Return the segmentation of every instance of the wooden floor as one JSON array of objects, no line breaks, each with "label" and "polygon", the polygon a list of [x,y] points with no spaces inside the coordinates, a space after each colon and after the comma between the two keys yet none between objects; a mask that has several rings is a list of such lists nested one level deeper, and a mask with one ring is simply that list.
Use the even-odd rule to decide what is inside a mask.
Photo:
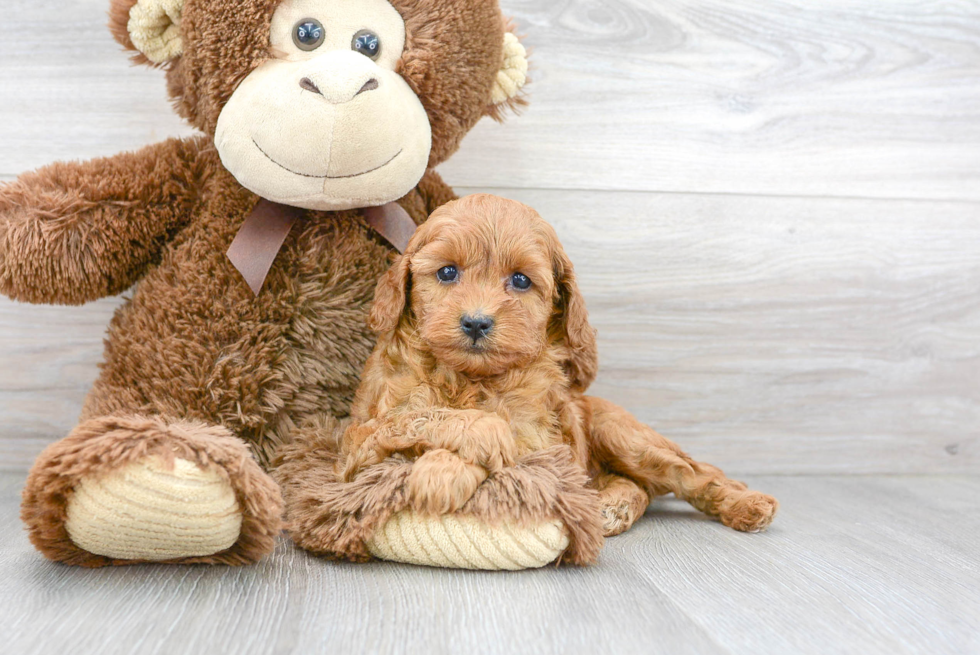
[{"label": "wooden floor", "polygon": [[[609,542],[597,567],[482,575],[381,564],[358,566],[317,561],[283,543],[271,560],[252,568],[152,567],[90,571],[47,564],[30,548],[17,517],[17,496],[27,468],[40,450],[72,429],[101,357],[103,333],[120,297],[75,308],[26,306],[0,298],[0,647],[3,654],[428,652],[573,653],[980,653],[980,98],[980,3],[970,1],[888,0],[500,0],[532,47],[530,105],[520,117],[480,124],[440,172],[459,192],[488,191],[529,202],[554,224],[573,260],[600,338],[601,371],[592,392],[617,400],[691,451],[781,498],[782,510],[769,534],[741,535],[705,520],[675,501],[662,501],[634,530]],[[0,182],[57,159],[82,159],[134,149],[172,135],[190,135],[167,103],[161,71],[130,66],[104,26],[108,0],[5,0],[0,33]]]},{"label": "wooden floor", "polygon": [[[0,613],[5,653],[23,655],[57,653],[231,653],[267,655],[271,653],[664,653],[825,654],[829,653],[961,655],[980,652],[980,521],[976,508],[980,482],[976,477],[876,476],[753,477],[750,483],[778,496],[783,503],[776,523],[766,534],[742,535],[706,519],[675,499],[660,500],[633,530],[609,540],[598,565],[587,569],[553,568],[517,573],[460,572],[385,563],[354,564],[320,561],[282,541],[271,559],[249,568],[146,566],[89,571],[45,562],[16,528],[0,533]],[[15,527],[20,474],[0,474],[0,523]]]}]

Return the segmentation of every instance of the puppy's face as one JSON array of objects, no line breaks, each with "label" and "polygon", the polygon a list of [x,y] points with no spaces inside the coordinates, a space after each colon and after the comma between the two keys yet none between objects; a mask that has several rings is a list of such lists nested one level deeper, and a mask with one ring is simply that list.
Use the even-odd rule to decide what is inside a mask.
[{"label": "puppy's face", "polygon": [[552,228],[532,209],[515,201],[478,193],[440,207],[413,236],[404,255],[379,282],[371,315],[371,326],[382,334],[401,326],[414,328],[416,343],[443,364],[459,372],[475,376],[495,375],[531,362],[549,347],[562,348],[564,364],[573,385],[584,390],[594,377],[596,366],[595,338],[569,262]]},{"label": "puppy's face", "polygon": [[436,217],[428,239],[411,258],[411,306],[418,334],[436,358],[454,370],[473,375],[493,375],[535,359],[547,345],[548,326],[555,310],[555,286],[551,257],[555,242],[550,230],[532,210],[520,204],[484,195],[454,206],[451,211]]}]

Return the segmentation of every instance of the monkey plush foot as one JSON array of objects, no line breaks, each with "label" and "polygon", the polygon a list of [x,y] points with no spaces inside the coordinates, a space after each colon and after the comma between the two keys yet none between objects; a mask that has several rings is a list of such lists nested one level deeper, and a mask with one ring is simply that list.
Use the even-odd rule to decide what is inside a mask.
[{"label": "monkey plush foot", "polygon": [[223,427],[185,421],[170,421],[160,417],[118,416],[92,419],[76,427],[69,436],[45,450],[34,465],[23,494],[22,515],[33,543],[48,559],[86,566],[140,562],[199,562],[241,564],[254,562],[272,550],[279,527],[281,501],[277,485],[258,467],[245,444]]},{"label": "monkey plush foot", "polygon": [[239,538],[242,522],[242,513],[231,484],[214,468],[200,468],[193,462],[183,459],[174,459],[169,466],[159,457],[150,457],[127,464],[104,475],[83,477],[67,503],[65,527],[73,543],[86,551],[116,559],[159,561],[187,557],[210,555],[230,548]]}]

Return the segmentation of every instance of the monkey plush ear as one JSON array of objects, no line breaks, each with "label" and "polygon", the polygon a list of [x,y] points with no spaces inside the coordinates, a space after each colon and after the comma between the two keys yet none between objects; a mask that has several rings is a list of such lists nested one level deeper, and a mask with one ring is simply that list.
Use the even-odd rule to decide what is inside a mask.
[{"label": "monkey plush ear", "polygon": [[180,56],[183,51],[183,43],[180,31],[180,26],[184,0],[113,0],[110,9],[110,27],[116,39],[124,46],[139,53],[138,60],[155,64],[163,64]]},{"label": "monkey plush ear", "polygon": [[491,106],[487,112],[494,118],[500,121],[502,108],[512,108],[525,103],[520,96],[521,90],[527,81],[528,62],[526,49],[515,34],[509,29],[504,32],[503,57],[500,69],[497,73],[493,86],[491,96]]}]

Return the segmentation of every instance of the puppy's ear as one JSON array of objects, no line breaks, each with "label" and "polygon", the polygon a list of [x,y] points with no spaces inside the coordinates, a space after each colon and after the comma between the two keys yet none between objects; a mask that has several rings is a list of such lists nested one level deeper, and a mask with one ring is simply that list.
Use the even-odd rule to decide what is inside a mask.
[{"label": "puppy's ear", "polygon": [[558,340],[563,342],[568,352],[568,358],[564,364],[573,388],[583,392],[594,380],[598,367],[598,355],[596,341],[596,332],[588,322],[588,315],[584,300],[578,288],[572,263],[559,244],[554,247],[553,264],[557,290],[558,318],[556,328]]},{"label": "puppy's ear", "polygon": [[369,327],[378,334],[392,332],[397,326],[400,318],[405,309],[410,277],[410,252],[406,252],[398,258],[392,266],[380,279],[376,288],[374,300],[369,315]]}]

